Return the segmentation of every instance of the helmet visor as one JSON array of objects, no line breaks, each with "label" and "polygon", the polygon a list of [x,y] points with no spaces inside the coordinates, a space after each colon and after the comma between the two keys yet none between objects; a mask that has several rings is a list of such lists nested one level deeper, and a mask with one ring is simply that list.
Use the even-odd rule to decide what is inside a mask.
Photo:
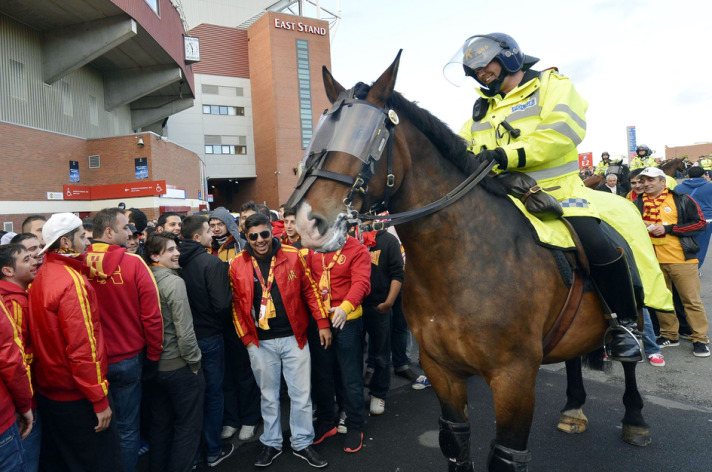
[{"label": "helmet visor", "polygon": [[467,39],[443,68],[443,74],[448,81],[459,87],[463,84],[467,76],[475,77],[477,72],[488,65],[502,50],[500,42],[492,38],[484,36],[476,35]]}]

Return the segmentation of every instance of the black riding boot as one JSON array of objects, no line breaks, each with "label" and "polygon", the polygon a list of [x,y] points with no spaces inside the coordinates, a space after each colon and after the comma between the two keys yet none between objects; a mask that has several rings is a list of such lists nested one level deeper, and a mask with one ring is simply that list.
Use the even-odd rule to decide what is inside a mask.
[{"label": "black riding boot", "polygon": [[493,440],[487,462],[489,472],[526,472],[528,469],[528,464],[531,459],[531,454],[528,450],[522,451],[513,450],[497,444]]},{"label": "black riding boot", "polygon": [[591,264],[591,275],[601,295],[615,317],[609,320],[610,326],[605,335],[604,344],[608,358],[622,362],[639,362],[643,360],[643,348],[640,338],[641,334],[637,329],[638,311],[628,264],[622,253],[617,259],[605,264]]},{"label": "black riding boot", "polygon": [[470,457],[470,426],[469,422],[459,423],[452,422],[440,417],[439,422],[440,426],[439,443],[443,455],[449,460],[448,472],[474,472],[474,467]]}]

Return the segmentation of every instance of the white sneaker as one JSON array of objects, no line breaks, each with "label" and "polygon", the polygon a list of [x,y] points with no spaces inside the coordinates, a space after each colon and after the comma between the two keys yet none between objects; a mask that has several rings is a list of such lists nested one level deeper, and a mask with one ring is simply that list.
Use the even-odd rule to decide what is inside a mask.
[{"label": "white sneaker", "polygon": [[337,432],[340,434],[346,434],[348,431],[347,427],[345,424],[346,415],[344,411],[342,411],[341,413],[340,411],[340,416],[337,428]]},{"label": "white sneaker", "polygon": [[255,434],[256,426],[257,425],[243,425],[240,430],[239,434],[238,439],[242,441],[246,441],[253,438]]},{"label": "white sneaker", "polygon": [[385,409],[385,400],[374,396],[372,396],[370,403],[370,415],[380,415],[384,413]]},{"label": "white sneaker", "polygon": [[222,429],[221,438],[224,439],[228,439],[232,437],[237,431],[237,428],[236,428],[229,426],[224,426]]}]

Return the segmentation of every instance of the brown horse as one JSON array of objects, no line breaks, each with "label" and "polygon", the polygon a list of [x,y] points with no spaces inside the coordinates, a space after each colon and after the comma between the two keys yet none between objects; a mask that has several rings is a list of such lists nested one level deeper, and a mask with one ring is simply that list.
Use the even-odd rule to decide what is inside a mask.
[{"label": "brown horse", "polygon": [[686,171],[684,163],[681,158],[672,158],[674,159],[667,160],[661,163],[660,167],[666,175],[674,178],[678,178],[685,175]]},{"label": "brown horse", "polygon": [[[420,346],[420,361],[441,404],[440,445],[452,471],[472,471],[466,378],[476,374],[483,377],[493,392],[497,435],[491,447],[488,465],[490,471],[526,471],[530,455],[527,448],[535,401],[535,381],[540,364],[567,361],[568,399],[558,427],[568,432],[583,432],[586,419],[580,409],[585,400],[581,376],[580,356],[600,347],[607,326],[598,297],[587,292],[570,328],[552,351],[545,353],[542,343],[569,293],[550,251],[534,243],[524,218],[495,179],[486,178],[458,201],[425,217],[399,225],[398,231],[409,258],[403,300],[407,321]],[[347,91],[323,68],[326,93],[333,106],[316,132],[305,160],[306,168],[287,206],[297,207],[297,225],[304,245],[325,252],[334,251],[345,240],[350,213],[380,206],[388,208],[392,215],[431,205],[466,178],[460,167],[468,155],[463,141],[434,116],[393,92],[400,55],[371,87],[361,83]],[[635,383],[635,363],[623,363],[626,376],[624,439],[642,446],[650,442],[648,428],[641,414],[642,402]]]}]

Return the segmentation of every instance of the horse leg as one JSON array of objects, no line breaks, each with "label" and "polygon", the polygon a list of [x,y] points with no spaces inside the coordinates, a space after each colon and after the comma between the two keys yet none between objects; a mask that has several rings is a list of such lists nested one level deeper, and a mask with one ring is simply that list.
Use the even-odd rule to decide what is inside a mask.
[{"label": "horse leg", "polygon": [[531,455],[527,447],[533,414],[535,401],[535,382],[538,369],[538,365],[523,364],[511,365],[495,372],[491,378],[486,378],[492,390],[495,410],[496,424],[496,438],[491,445],[488,461],[488,472],[527,472]]},{"label": "horse leg", "polygon": [[581,408],[586,399],[586,394],[583,383],[581,357],[566,361],[567,387],[566,393],[567,397],[567,402],[561,414],[557,428],[561,431],[572,434],[578,433],[582,433],[586,430],[588,421]]},{"label": "horse leg", "polygon": [[625,406],[625,414],[622,420],[622,426],[623,430],[622,437],[624,441],[630,444],[638,446],[647,446],[652,442],[649,427],[642,415],[641,411],[643,407],[643,403],[642,398],[638,390],[635,373],[636,363],[630,362],[622,362],[625,378],[625,390],[623,398],[623,402]]},{"label": "horse leg", "polygon": [[439,435],[439,443],[441,451],[448,460],[448,472],[472,472],[474,469],[470,454],[470,425],[468,420],[467,403],[467,392],[466,379],[453,373],[435,361],[424,353],[421,346],[420,361],[440,402],[442,415],[439,419],[440,430]]}]

